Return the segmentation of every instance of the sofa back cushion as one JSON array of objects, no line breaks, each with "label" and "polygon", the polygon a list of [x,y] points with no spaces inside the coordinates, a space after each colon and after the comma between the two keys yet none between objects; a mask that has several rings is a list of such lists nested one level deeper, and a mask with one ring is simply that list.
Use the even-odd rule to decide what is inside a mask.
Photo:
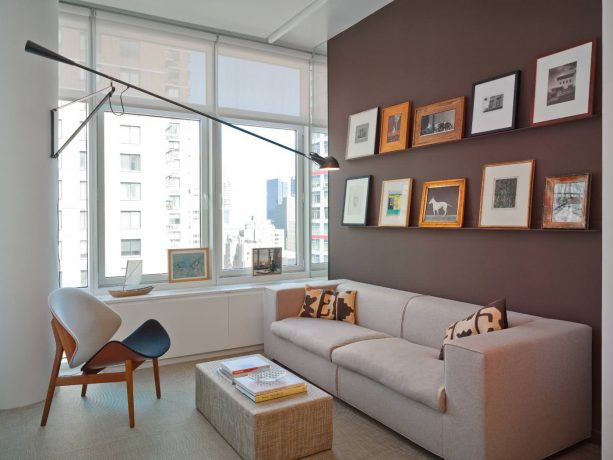
[{"label": "sofa back cushion", "polygon": [[411,299],[420,295],[413,293],[369,284],[350,281],[346,281],[339,284],[336,289],[338,291],[357,291],[356,305],[355,309],[356,319],[356,324],[373,330],[383,332],[396,337],[400,337],[402,321],[404,310]]},{"label": "sofa back cushion", "polygon": [[[408,304],[404,316],[402,328],[402,337],[414,343],[434,348],[441,349],[447,327],[451,324],[467,317],[484,306],[430,296],[414,297]],[[538,319],[538,317],[507,311],[508,326],[512,327]]]}]

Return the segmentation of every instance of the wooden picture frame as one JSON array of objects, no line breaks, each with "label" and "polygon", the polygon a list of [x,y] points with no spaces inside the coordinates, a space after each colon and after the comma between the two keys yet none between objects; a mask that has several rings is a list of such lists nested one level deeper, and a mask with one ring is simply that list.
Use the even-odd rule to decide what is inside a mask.
[{"label": "wooden picture frame", "polygon": [[343,207],[342,222],[340,223],[344,226],[366,226],[368,221],[368,210],[370,191],[372,177],[371,175],[346,178],[346,182]]},{"label": "wooden picture frame", "polygon": [[[431,181],[423,183],[419,222],[419,227],[446,228],[459,228],[463,226],[465,197],[466,179],[451,179],[447,180]],[[455,209],[456,214],[448,214]]]},{"label": "wooden picture frame", "polygon": [[533,98],[531,112],[531,126],[544,125],[588,117],[592,115],[593,111],[596,65],[597,40],[596,39],[535,58],[534,71]]},{"label": "wooden picture frame", "polygon": [[168,249],[168,274],[170,283],[181,282],[201,281],[210,280],[209,248],[188,248],[186,249]]},{"label": "wooden picture frame", "polygon": [[403,179],[387,180],[382,182],[378,226],[385,227],[407,227],[409,223],[410,206],[413,180],[410,178]]},{"label": "wooden picture frame", "polygon": [[516,129],[516,122],[517,106],[520,71],[519,70],[473,83],[472,94],[471,124],[470,137]]},{"label": "wooden picture frame", "polygon": [[466,101],[466,97],[462,96],[456,98],[447,100],[424,106],[418,107],[415,113],[413,125],[413,139],[412,143],[413,147],[417,147],[439,143],[452,141],[462,139],[464,132],[464,125]]},{"label": "wooden picture frame", "polygon": [[479,227],[499,229],[511,228],[516,229],[530,229],[535,160],[526,160],[484,165],[483,169],[479,218]]},{"label": "wooden picture frame", "polygon": [[377,107],[358,113],[349,116],[346,153],[345,158],[348,160],[356,158],[371,156],[375,155],[375,150],[377,137],[378,121],[378,116],[379,108]]},{"label": "wooden picture frame", "polygon": [[273,247],[269,248],[252,248],[252,276],[263,276],[278,275],[282,274],[283,264],[282,254],[283,248],[281,247]]},{"label": "wooden picture frame", "polygon": [[409,140],[408,131],[411,108],[411,102],[406,102],[382,109],[381,114],[381,120],[379,148],[379,154],[383,154],[407,149]]},{"label": "wooden picture frame", "polygon": [[541,228],[552,229],[587,229],[589,222],[589,211],[590,195],[591,173],[562,176],[546,177],[544,196],[543,223]]}]

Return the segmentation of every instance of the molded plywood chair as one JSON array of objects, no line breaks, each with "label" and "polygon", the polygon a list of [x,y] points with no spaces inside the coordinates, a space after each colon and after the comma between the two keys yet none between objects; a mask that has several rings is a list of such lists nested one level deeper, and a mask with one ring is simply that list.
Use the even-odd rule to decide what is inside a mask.
[{"label": "molded plywood chair", "polygon": [[[87,384],[126,381],[130,426],[134,428],[133,370],[140,366],[145,360],[152,358],[157,398],[161,398],[158,358],[167,352],[170,346],[170,339],[166,331],[159,322],[151,319],[145,322],[123,341],[109,341],[121,324],[121,318],[105,304],[86,292],[73,288],[61,288],[49,294],[49,305],[52,315],[51,325],[56,343],[56,350],[41,426],[45,426],[56,386],[73,385],[82,385],[81,397],[86,396]],[[63,352],[71,368],[81,365],[82,375],[60,377],[58,375]],[[125,364],[125,372],[100,373],[104,368],[120,364]]]}]

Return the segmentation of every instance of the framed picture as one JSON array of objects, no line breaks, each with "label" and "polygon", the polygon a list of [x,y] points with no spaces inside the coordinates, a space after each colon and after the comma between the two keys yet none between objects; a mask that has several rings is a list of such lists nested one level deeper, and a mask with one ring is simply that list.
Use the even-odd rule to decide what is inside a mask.
[{"label": "framed picture", "polygon": [[407,227],[409,222],[409,215],[412,185],[412,178],[388,180],[382,182],[381,200],[378,226]]},{"label": "framed picture", "polygon": [[534,160],[485,165],[483,170],[479,222],[479,227],[490,228],[515,228],[526,229],[530,227],[531,208],[534,168]]},{"label": "framed picture", "polygon": [[349,122],[347,142],[346,159],[352,159],[367,156],[371,156],[375,154],[375,146],[377,135],[378,107],[377,107],[355,114],[349,116]]},{"label": "framed picture", "polygon": [[396,105],[383,109],[381,115],[381,123],[379,149],[379,154],[407,149],[408,145],[408,128],[411,109],[411,105],[409,101],[401,104]]},{"label": "framed picture", "polygon": [[437,143],[457,140],[463,138],[464,126],[464,119],[466,98],[463,96],[457,98],[428,105],[417,108],[414,119],[413,136],[413,146],[417,147]]},{"label": "framed picture", "polygon": [[552,177],[546,177],[544,201],[543,228],[576,229],[588,229],[590,184],[591,174],[576,175]]},{"label": "framed picture", "polygon": [[596,39],[574,47],[541,57],[536,59],[535,68],[534,96],[533,101],[531,122],[532,126],[552,123],[590,116],[593,111],[593,103],[596,53]]},{"label": "framed picture", "polygon": [[192,248],[188,249],[168,249],[168,263],[169,283],[179,282],[210,280],[209,269],[209,252],[208,248]]},{"label": "framed picture", "polygon": [[252,272],[253,276],[277,275],[282,273],[282,247],[276,247],[272,248],[252,248]]},{"label": "framed picture", "polygon": [[347,178],[346,182],[342,221],[342,225],[349,226],[364,226],[367,224],[368,212],[368,201],[369,197],[371,180],[372,176],[364,176]]},{"label": "framed picture", "polygon": [[520,70],[503,75],[474,83],[472,93],[472,121],[470,135],[472,136],[514,129],[516,125],[516,111]]},{"label": "framed picture", "polygon": [[462,227],[463,223],[466,179],[453,179],[447,180],[424,182],[421,203],[419,223],[419,227]]}]

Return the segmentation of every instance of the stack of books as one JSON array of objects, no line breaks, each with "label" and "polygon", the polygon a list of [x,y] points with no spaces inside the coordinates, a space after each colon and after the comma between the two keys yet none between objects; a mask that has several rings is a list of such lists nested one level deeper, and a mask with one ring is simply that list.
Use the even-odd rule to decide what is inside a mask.
[{"label": "stack of books", "polygon": [[257,403],[271,400],[291,395],[303,393],[307,391],[306,383],[298,377],[288,372],[286,375],[273,382],[267,382],[265,383],[259,382],[248,376],[239,377],[235,379],[235,384],[237,389],[251,400]]},{"label": "stack of books", "polygon": [[255,356],[247,356],[245,357],[222,361],[219,371],[223,376],[234,382],[236,378],[247,375],[252,372],[270,368],[270,364],[259,357]]}]

